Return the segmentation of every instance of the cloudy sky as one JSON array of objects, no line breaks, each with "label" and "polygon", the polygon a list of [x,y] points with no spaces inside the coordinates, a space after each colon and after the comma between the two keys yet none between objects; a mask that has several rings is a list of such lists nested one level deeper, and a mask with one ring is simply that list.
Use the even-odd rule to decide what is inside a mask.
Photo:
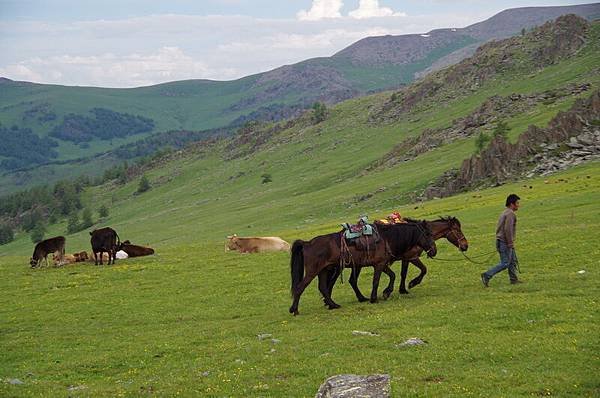
[{"label": "cloudy sky", "polygon": [[230,80],[319,56],[329,56],[363,37],[390,34],[423,33],[435,28],[462,27],[485,19],[506,8],[580,4],[584,1],[445,0],[116,0],[0,0],[0,77],[44,83],[114,87],[135,87],[170,81],[197,78],[220,80]]}]

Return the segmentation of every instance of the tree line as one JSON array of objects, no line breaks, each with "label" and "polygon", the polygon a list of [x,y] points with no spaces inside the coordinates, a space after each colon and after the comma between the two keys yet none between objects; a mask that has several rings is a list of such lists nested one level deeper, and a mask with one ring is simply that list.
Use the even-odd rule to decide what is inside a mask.
[{"label": "tree line", "polygon": [[49,226],[66,220],[67,225],[65,233],[72,234],[90,227],[100,220],[109,216],[109,208],[105,203],[93,210],[90,204],[85,204],[82,195],[85,188],[102,185],[110,181],[120,185],[127,183],[139,177],[138,187],[134,194],[141,194],[153,188],[150,181],[143,172],[145,164],[152,162],[155,158],[166,155],[166,151],[161,151],[152,157],[146,157],[131,165],[126,162],[107,169],[102,176],[92,179],[86,176],[82,176],[75,179],[60,181],[53,185],[38,186],[15,193],[0,197],[0,245],[8,243],[14,240],[15,232],[22,231],[30,234],[32,242],[36,243],[43,240]]},{"label": "tree line", "polygon": [[52,159],[56,158],[58,154],[53,148],[59,146],[57,142],[47,137],[39,138],[30,128],[21,128],[15,125],[8,127],[4,127],[0,122],[0,160],[0,168],[8,170],[13,170],[32,165],[37,165],[46,163]]},{"label": "tree line", "polygon": [[90,141],[97,138],[104,140],[108,140],[152,131],[155,125],[153,120],[145,117],[133,115],[126,113],[121,113],[102,108],[94,108],[89,112],[94,116],[92,117],[85,115],[71,113],[64,116],[62,123],[55,127],[49,134],[50,136],[64,140],[79,143]]}]

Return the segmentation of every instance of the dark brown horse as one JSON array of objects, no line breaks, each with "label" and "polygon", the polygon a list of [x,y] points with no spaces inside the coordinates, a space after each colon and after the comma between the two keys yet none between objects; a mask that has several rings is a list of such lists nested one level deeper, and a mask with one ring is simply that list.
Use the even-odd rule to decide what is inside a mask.
[{"label": "dark brown horse", "polygon": [[359,250],[354,246],[347,246],[347,253],[342,247],[344,243],[343,232],[339,232],[318,236],[309,241],[298,240],[293,243],[291,251],[291,292],[294,299],[289,310],[293,315],[298,315],[298,306],[300,297],[304,290],[317,275],[319,278],[319,288],[325,303],[331,309],[340,307],[332,300],[329,286],[337,277],[341,266],[373,266],[375,270],[373,280],[373,289],[371,293],[371,300],[376,303],[379,279],[384,269],[396,259],[401,258],[408,250],[417,245],[426,249],[429,256],[436,256],[436,247],[431,232],[426,223],[408,223],[406,224],[384,225],[376,226],[380,239],[372,244],[369,250]]},{"label": "dark brown horse", "polygon": [[[444,217],[433,221],[426,221],[427,225],[430,229],[435,240],[445,238],[462,251],[467,251],[468,247],[468,242],[461,229],[460,221],[454,217]],[[415,246],[405,253],[400,259],[402,260],[401,277],[401,281],[399,290],[400,294],[408,294],[405,285],[409,263],[413,264],[421,270],[420,274],[409,282],[409,288],[412,288],[421,283],[427,272],[427,268],[419,258],[424,250],[419,246]],[[368,300],[359,289],[357,283],[361,268],[356,266],[352,271],[349,281],[359,301],[363,302]],[[389,267],[383,270],[390,278],[389,286],[383,292],[383,297],[387,299],[393,291],[395,278],[395,274]],[[330,291],[334,286],[327,286]],[[408,219],[406,221],[415,222],[415,220]],[[330,276],[330,282],[335,280]]]}]

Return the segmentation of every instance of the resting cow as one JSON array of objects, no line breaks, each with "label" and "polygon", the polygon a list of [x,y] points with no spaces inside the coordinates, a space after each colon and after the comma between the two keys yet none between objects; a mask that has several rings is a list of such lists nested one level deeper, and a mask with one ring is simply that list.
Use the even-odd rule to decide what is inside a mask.
[{"label": "resting cow", "polygon": [[252,253],[274,251],[290,251],[290,244],[279,237],[239,237],[235,234],[232,236],[228,236],[227,248],[230,250],[237,250],[242,253]]},{"label": "resting cow", "polygon": [[58,252],[61,259],[65,253],[65,239],[63,236],[59,236],[41,241],[35,246],[32,257],[30,259],[30,264],[32,268],[37,267],[44,258],[46,262],[46,267],[48,264],[47,258],[48,254]]},{"label": "resting cow", "polygon": [[125,252],[130,257],[137,257],[150,255],[154,254],[154,249],[147,247],[131,244],[130,240],[125,240],[119,247],[119,249]]},{"label": "resting cow", "polygon": [[[108,265],[115,263],[116,253],[120,244],[120,240],[117,233],[109,227],[98,229],[90,232],[92,250],[94,255],[95,265],[103,265],[102,256],[103,252],[108,252]],[[99,262],[98,259],[98,254],[99,256]]]},{"label": "resting cow", "polygon": [[66,254],[62,256],[61,255],[53,254],[52,260],[53,258],[54,265],[62,266],[62,265],[74,263],[76,262],[76,258],[72,255],[70,254]]},{"label": "resting cow", "polygon": [[87,252],[83,251],[82,252],[70,254],[66,254],[62,257],[56,254],[53,255],[53,260],[56,266],[57,265],[71,264],[73,263],[82,262],[88,259],[88,255]]}]

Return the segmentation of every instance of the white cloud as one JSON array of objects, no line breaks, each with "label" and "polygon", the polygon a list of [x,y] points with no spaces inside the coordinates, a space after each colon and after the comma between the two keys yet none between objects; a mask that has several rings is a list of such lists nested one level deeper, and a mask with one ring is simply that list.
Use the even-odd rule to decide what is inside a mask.
[{"label": "white cloud", "polygon": [[320,20],[326,18],[339,18],[342,16],[340,12],[343,5],[343,0],[313,0],[311,7],[308,11],[302,10],[297,13],[298,20],[309,21],[313,21]]},{"label": "white cloud", "polygon": [[117,20],[107,20],[65,23],[36,23],[32,21],[0,22],[0,76],[18,80],[71,85],[93,85],[109,87],[131,87],[184,79],[205,79],[228,80],[266,71],[314,57],[330,56],[356,41],[368,36],[392,34],[423,33],[435,28],[464,26],[482,19],[480,15],[446,14],[442,17],[435,15],[357,19],[350,17],[331,18],[307,22],[295,19],[269,19],[239,16],[156,15]]},{"label": "white cloud", "polygon": [[[46,58],[37,57],[26,60],[21,64],[13,65],[0,69],[0,75],[8,75],[15,79],[66,84],[80,84],[83,79],[86,85],[96,85],[110,87],[127,87],[148,85],[161,82],[196,78],[214,73],[205,63],[198,61],[187,55],[179,47],[163,47],[150,54],[142,54],[134,53],[123,56],[107,53],[96,56],[85,56],[59,55]],[[232,70],[219,70],[218,74],[237,74]]]},{"label": "white cloud", "polygon": [[35,72],[29,67],[24,64],[26,63],[20,63],[16,64],[13,64],[0,68],[0,77],[7,76],[17,80],[34,81],[41,81],[42,77],[41,75]]},{"label": "white cloud", "polygon": [[394,12],[391,8],[385,7],[379,7],[379,0],[360,0],[359,7],[355,10],[349,12],[349,16],[357,19],[377,17],[403,16],[407,15],[404,13],[398,13]]}]

